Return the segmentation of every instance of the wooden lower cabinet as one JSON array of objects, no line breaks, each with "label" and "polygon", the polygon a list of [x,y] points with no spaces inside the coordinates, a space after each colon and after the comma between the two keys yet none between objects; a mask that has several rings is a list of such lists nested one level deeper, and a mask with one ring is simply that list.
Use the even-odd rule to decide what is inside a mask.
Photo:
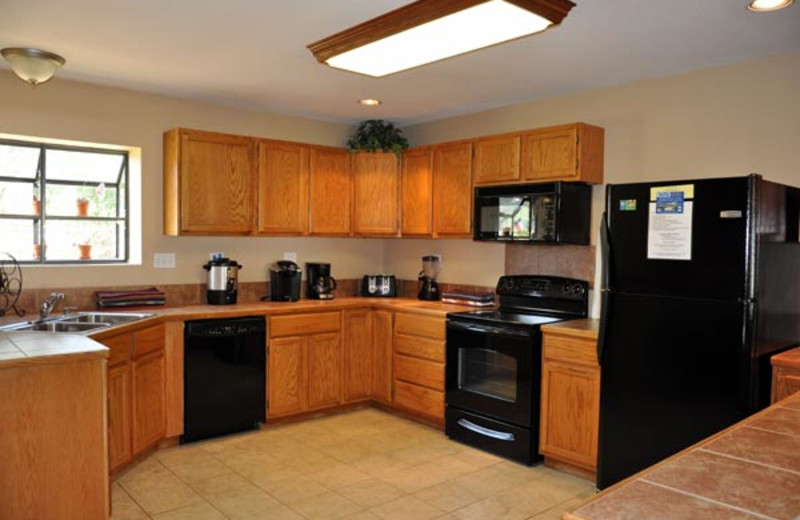
[{"label": "wooden lower cabinet", "polygon": [[772,356],[771,360],[772,368],[772,393],[771,400],[773,404],[797,392],[800,392],[800,347]]},{"label": "wooden lower cabinet", "polygon": [[133,458],[132,431],[132,422],[131,371],[130,362],[124,362],[108,369],[108,378],[107,382],[108,394],[108,428],[109,470],[112,472],[125,464]]},{"label": "wooden lower cabinet", "polygon": [[109,471],[113,473],[124,466],[140,453],[166,437],[166,397],[165,326],[161,324],[131,333],[125,333],[96,340],[110,348],[107,384]]},{"label": "wooden lower cabinet", "polygon": [[344,402],[351,402],[370,399],[372,395],[374,359],[372,330],[373,326],[373,313],[370,309],[344,310],[344,341],[343,380]]},{"label": "wooden lower cabinet", "polygon": [[395,316],[393,339],[393,404],[397,407],[440,423],[444,423],[444,367],[445,345],[445,317],[399,312]]},{"label": "wooden lower cabinet", "polygon": [[540,437],[540,451],[548,461],[576,467],[587,472],[596,472],[600,393],[600,371],[596,356],[596,340],[589,338],[545,331],[543,337]]},{"label": "wooden lower cabinet", "polygon": [[342,402],[342,362],[341,311],[326,312],[270,316],[268,327],[270,337],[268,341],[267,376],[268,418],[275,418],[338,405]]}]

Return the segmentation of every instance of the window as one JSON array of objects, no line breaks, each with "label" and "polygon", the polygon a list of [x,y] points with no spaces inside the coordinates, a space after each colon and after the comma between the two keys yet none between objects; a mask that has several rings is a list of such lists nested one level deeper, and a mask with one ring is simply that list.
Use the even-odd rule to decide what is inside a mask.
[{"label": "window", "polygon": [[66,263],[113,263],[126,262],[129,258],[129,158],[127,150],[77,147],[40,143],[0,140],[0,220],[2,243],[0,250],[10,253],[21,263],[31,264]]}]

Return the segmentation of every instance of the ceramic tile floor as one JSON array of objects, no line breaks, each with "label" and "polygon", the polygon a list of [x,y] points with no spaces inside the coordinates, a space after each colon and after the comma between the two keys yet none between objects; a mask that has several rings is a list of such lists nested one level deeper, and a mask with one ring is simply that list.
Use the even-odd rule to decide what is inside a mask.
[{"label": "ceramic tile floor", "polygon": [[160,520],[337,520],[426,520],[431,519],[490,520],[557,520],[566,508],[573,507],[593,494],[594,483],[540,466],[528,468],[448,440],[440,431],[373,409],[362,410],[159,451],[119,478],[112,486],[113,520],[155,519]]}]

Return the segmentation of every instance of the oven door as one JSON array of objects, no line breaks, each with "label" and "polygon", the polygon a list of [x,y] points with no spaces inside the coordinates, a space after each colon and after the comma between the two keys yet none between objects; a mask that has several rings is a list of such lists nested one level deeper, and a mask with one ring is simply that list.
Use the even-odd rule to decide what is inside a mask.
[{"label": "oven door", "polygon": [[538,419],[539,407],[539,389],[541,377],[540,350],[540,334],[538,328],[521,328],[448,320],[446,342],[446,405],[486,416],[530,429]]}]

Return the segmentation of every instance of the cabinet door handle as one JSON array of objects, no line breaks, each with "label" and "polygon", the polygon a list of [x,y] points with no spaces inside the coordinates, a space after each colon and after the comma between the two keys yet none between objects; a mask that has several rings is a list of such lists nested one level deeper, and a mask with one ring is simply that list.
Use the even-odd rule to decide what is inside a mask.
[{"label": "cabinet door handle", "polygon": [[513,433],[499,431],[480,426],[466,419],[461,418],[457,422],[458,424],[466,429],[482,435],[503,441],[512,442],[516,439]]}]

